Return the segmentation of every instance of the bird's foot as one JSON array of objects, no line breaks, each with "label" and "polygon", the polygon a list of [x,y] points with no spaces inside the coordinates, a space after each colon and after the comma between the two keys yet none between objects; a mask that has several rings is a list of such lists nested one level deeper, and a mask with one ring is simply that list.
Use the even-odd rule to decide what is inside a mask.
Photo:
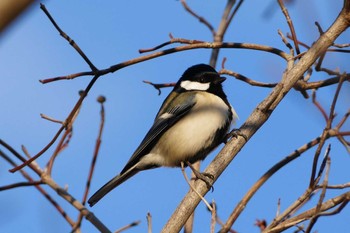
[{"label": "bird's foot", "polygon": [[212,190],[212,193],[214,190],[213,184],[214,176],[212,174],[203,172],[204,173],[199,172],[197,169],[196,170],[190,162],[186,162],[186,163],[191,169],[193,173],[196,177],[196,179],[199,179],[206,183],[207,187]]},{"label": "bird's foot", "polygon": [[247,136],[243,134],[240,130],[241,129],[233,129],[232,131],[225,135],[224,140],[223,138],[223,143],[226,144],[229,139],[233,137],[237,138],[239,136],[243,137],[246,141],[248,141]]}]

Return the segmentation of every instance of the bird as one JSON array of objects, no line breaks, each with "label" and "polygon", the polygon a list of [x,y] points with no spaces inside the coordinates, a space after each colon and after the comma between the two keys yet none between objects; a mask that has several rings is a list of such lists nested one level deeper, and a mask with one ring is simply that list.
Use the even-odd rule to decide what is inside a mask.
[{"label": "bird", "polygon": [[112,190],[131,177],[141,171],[159,167],[180,167],[182,162],[189,165],[206,158],[208,154],[224,141],[227,134],[231,126],[237,119],[237,115],[235,111],[228,101],[226,95],[223,90],[222,84],[227,78],[221,77],[217,71],[212,67],[206,64],[198,64],[188,68],[180,78],[162,104],[156,116],[152,126],[121,172],[103,186],[89,198],[88,202],[91,207]]}]

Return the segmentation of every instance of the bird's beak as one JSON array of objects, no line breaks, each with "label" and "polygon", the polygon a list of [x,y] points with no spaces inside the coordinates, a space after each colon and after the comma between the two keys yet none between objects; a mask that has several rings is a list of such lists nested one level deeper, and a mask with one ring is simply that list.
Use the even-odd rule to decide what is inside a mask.
[{"label": "bird's beak", "polygon": [[221,76],[217,77],[214,81],[215,84],[219,84],[223,83],[226,79],[225,77],[219,77]]}]

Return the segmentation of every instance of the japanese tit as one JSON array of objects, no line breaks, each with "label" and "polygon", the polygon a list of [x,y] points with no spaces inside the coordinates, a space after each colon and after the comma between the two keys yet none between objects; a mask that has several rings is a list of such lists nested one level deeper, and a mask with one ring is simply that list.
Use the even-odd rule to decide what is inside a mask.
[{"label": "japanese tit", "polygon": [[202,64],[198,64],[187,69],[177,83],[172,91],[164,101],[158,113],[152,126],[121,172],[102,187],[88,200],[90,207],[94,205],[109,192],[116,187],[140,171],[163,166],[170,167],[178,167],[183,162],[193,163],[199,160],[202,160],[223,141],[232,123],[236,120],[237,116],[234,110],[229,103],[223,90],[222,83],[226,79],[218,74],[215,69],[208,65]]}]

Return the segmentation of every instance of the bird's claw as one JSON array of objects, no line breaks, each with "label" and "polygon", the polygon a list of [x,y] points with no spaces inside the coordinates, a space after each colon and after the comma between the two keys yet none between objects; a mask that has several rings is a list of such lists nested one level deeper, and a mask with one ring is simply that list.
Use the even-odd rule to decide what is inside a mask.
[{"label": "bird's claw", "polygon": [[212,184],[214,179],[214,175],[211,175],[213,174],[202,172],[204,173],[199,172],[198,170],[194,168],[190,162],[186,162],[187,164],[191,169],[197,180],[198,179],[199,179],[206,183],[207,187],[212,190],[213,193],[214,189],[214,188]]},{"label": "bird's claw", "polygon": [[248,140],[247,136],[243,134],[240,130],[241,129],[233,129],[232,131],[225,135],[224,140],[223,138],[223,143],[226,144],[229,139],[233,137],[237,138],[239,136],[243,137],[247,142]]},{"label": "bird's claw", "polygon": [[211,189],[212,193],[214,190],[214,185],[213,187],[212,183],[214,179],[214,176],[212,174],[203,172],[204,173],[197,172],[199,173],[194,173],[196,177],[196,179],[199,179],[206,183],[208,189]]}]

